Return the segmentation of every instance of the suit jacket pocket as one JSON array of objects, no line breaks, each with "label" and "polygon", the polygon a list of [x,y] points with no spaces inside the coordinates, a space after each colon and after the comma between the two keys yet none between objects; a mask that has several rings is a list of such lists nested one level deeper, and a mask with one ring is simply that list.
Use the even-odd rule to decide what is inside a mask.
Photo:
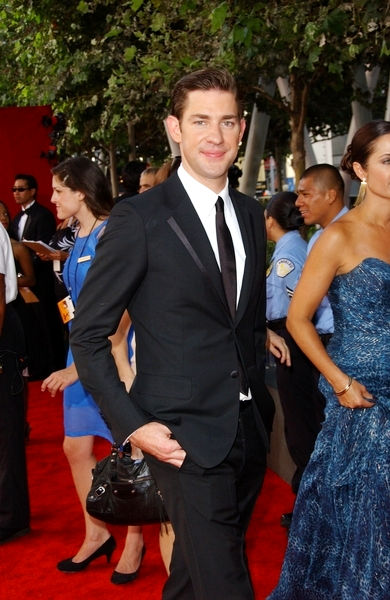
[{"label": "suit jacket pocket", "polygon": [[174,424],[178,425],[181,420],[181,413],[187,404],[187,410],[192,401],[191,394],[192,388],[191,379],[185,377],[152,375],[137,372],[136,378],[131,388],[130,393],[134,400],[151,418],[165,423],[169,426]]},{"label": "suit jacket pocket", "polygon": [[133,385],[131,391],[137,394],[166,397],[174,399],[188,399],[191,395],[191,379],[186,377],[153,375],[144,373],[138,371]]}]

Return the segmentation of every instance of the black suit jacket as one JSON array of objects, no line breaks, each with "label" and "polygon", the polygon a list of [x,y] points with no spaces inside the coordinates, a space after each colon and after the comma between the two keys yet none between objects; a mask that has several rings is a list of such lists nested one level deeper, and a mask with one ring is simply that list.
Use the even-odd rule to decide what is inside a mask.
[{"label": "black suit jacket", "polygon": [[[56,229],[56,221],[54,216],[50,210],[35,201],[35,202],[29,210],[22,237],[29,240],[41,241],[48,243]],[[19,221],[24,213],[21,210],[15,217],[12,222],[11,229],[11,236],[19,240],[18,229]]]},{"label": "black suit jacket", "polygon": [[[266,444],[273,415],[273,403],[264,385],[265,339],[265,236],[263,210],[256,201],[231,189],[230,194],[236,211],[246,253],[246,262],[242,289],[234,323],[226,303],[220,272],[210,243],[198,216],[176,173],[162,184],[139,196],[119,202],[114,208],[79,297],[71,333],[71,344],[80,379],[100,407],[116,441],[121,443],[133,431],[147,422],[156,421],[166,424],[193,460],[205,468],[220,464],[230,450],[236,436],[239,412],[238,355],[244,366],[256,407],[257,423]],[[125,309],[129,312],[135,327],[137,376],[128,395],[118,378],[107,338],[114,332]]]}]

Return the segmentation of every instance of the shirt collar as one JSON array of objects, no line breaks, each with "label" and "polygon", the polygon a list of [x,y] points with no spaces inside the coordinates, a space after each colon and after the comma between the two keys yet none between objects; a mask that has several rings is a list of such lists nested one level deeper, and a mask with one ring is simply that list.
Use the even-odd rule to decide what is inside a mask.
[{"label": "shirt collar", "polygon": [[35,204],[35,199],[27,205],[22,207],[22,211],[24,212],[25,211],[31,207]]},{"label": "shirt collar", "polygon": [[177,172],[177,173],[193,205],[199,216],[208,217],[213,212],[215,212],[215,206],[218,196],[222,198],[225,204],[230,206],[231,202],[229,195],[228,183],[228,179],[226,179],[226,184],[219,194],[216,193],[189,174],[181,164]]},{"label": "shirt collar", "polygon": [[339,212],[332,220],[331,223],[335,222],[337,220],[342,217],[342,216],[348,212],[348,209],[345,205]]}]

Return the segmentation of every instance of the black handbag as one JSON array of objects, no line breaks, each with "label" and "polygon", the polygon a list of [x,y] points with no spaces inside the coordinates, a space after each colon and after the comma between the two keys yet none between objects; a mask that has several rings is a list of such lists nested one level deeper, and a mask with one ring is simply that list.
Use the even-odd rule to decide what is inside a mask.
[{"label": "black handbag", "polygon": [[99,461],[92,471],[92,485],[87,497],[86,504],[87,512],[92,516],[107,523],[129,525],[142,525],[159,522],[161,523],[169,520],[164,507],[162,496],[145,460],[137,461],[133,460],[130,453],[113,446],[110,455]]}]

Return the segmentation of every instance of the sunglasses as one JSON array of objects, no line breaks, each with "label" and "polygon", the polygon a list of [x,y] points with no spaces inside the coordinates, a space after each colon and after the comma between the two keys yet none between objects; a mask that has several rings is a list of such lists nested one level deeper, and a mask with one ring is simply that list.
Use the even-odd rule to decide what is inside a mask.
[{"label": "sunglasses", "polygon": [[12,192],[23,192],[28,190],[32,188],[24,187],[13,187],[11,188]]}]

